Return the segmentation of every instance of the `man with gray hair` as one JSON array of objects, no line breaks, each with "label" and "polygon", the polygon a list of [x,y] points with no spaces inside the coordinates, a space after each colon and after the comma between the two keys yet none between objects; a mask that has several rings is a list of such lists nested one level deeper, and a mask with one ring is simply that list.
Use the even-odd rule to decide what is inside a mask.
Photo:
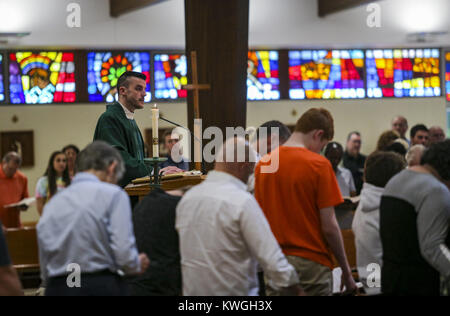
[{"label": "man with gray hair", "polygon": [[405,158],[406,158],[407,163],[409,169],[410,168],[414,166],[418,166],[420,165],[422,156],[426,148],[424,145],[418,144],[413,146],[408,150],[408,151]]},{"label": "man with gray hair", "polygon": [[178,205],[176,211],[176,228],[179,234],[183,291],[183,295],[206,296],[250,296],[258,294],[257,261],[261,265],[267,278],[272,286],[291,294],[301,294],[298,276],[294,268],[288,263],[279,246],[262,211],[254,197],[246,191],[246,183],[254,168],[255,154],[246,141],[242,138],[229,138],[220,150],[216,157],[215,169],[209,173],[206,180],[186,193]]},{"label": "man with gray hair", "polygon": [[130,202],[128,196],[117,184],[124,172],[124,165],[120,153],[114,148],[102,141],[97,141],[91,144],[78,155],[76,165],[76,174],[71,184],[67,189],[56,196],[46,205],[44,214],[37,226],[42,279],[47,283],[46,296],[112,296],[127,295],[126,283],[121,276],[139,274],[147,269],[149,261],[145,254],[138,255],[132,224]]},{"label": "man with gray hair", "polygon": [[15,152],[8,152],[3,158],[0,170],[0,221],[5,228],[17,228],[21,227],[20,216],[20,211],[28,209],[26,207],[18,208],[20,207],[6,208],[4,206],[16,203],[28,197],[28,181],[26,176],[18,170],[22,162],[21,157]]}]

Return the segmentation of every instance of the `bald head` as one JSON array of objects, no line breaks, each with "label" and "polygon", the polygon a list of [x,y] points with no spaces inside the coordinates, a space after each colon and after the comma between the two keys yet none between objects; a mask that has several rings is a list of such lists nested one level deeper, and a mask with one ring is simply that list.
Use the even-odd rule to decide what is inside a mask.
[{"label": "bald head", "polygon": [[405,138],[406,133],[408,129],[408,123],[406,118],[402,116],[395,116],[391,122],[392,130],[396,131],[400,134],[401,138]]},{"label": "bald head", "polygon": [[225,141],[224,143],[217,153],[215,163],[215,170],[230,174],[241,180],[242,182],[247,183],[249,176],[254,170],[256,158],[256,154],[245,139],[241,137],[234,137]]},{"label": "bald head", "polygon": [[2,168],[4,173],[7,178],[12,178],[15,174],[20,166],[22,162],[22,161],[21,157],[15,152],[9,152],[3,157],[2,162]]},{"label": "bald head", "polygon": [[441,127],[437,126],[432,126],[434,127],[429,128],[429,140],[430,146],[433,144],[444,141],[445,139],[445,133],[443,129]]}]

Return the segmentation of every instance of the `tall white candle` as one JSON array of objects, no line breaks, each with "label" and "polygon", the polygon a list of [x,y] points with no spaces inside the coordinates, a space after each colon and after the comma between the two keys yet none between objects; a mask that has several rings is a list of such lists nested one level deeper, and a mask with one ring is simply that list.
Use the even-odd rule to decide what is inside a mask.
[{"label": "tall white candle", "polygon": [[159,114],[159,110],[156,105],[155,103],[151,110],[152,112],[152,129],[153,157],[158,159],[159,155],[159,145],[158,126]]}]

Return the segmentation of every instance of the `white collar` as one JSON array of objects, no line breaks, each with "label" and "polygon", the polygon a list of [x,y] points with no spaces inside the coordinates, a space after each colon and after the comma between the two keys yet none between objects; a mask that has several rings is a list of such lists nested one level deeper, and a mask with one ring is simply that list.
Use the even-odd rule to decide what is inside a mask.
[{"label": "white collar", "polygon": [[127,118],[127,119],[132,120],[134,119],[134,113],[130,111],[118,101],[118,102],[122,107],[124,110],[125,114]]}]

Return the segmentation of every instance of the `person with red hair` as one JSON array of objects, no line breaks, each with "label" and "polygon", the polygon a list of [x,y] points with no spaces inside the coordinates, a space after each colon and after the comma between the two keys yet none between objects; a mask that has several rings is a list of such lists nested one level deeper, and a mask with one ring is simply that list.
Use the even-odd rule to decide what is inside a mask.
[{"label": "person with red hair", "polygon": [[[255,196],[264,212],[275,236],[290,264],[295,267],[300,279],[300,285],[308,295],[322,295],[327,296],[332,294],[332,270],[334,266],[332,255],[334,254],[343,272],[343,282],[348,293],[354,293],[357,289],[346,257],[341,233],[335,215],[334,207],[344,202],[331,164],[326,158],[320,155],[321,150],[334,137],[334,123],[330,112],[324,109],[312,108],[302,115],[297,123],[293,134],[283,145],[273,151],[259,162],[255,170]],[[275,159],[279,160],[278,169],[268,171],[266,167]],[[267,293],[275,295],[280,294],[267,283]]]}]

